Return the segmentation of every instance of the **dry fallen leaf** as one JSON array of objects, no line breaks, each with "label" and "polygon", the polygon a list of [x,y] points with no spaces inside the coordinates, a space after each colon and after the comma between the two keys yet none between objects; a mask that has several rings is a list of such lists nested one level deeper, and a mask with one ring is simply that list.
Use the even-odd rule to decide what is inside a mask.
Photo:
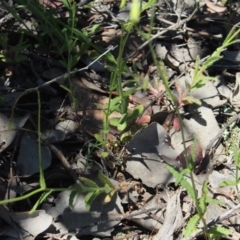
[{"label": "dry fallen leaf", "polygon": [[226,11],[227,9],[226,7],[217,5],[212,2],[209,0],[205,0],[205,2],[208,8],[213,12],[222,13]]},{"label": "dry fallen leaf", "polygon": [[173,240],[174,238],[174,233],[180,229],[184,223],[183,215],[182,213],[180,201],[180,195],[181,191],[178,191],[170,198],[167,204],[167,208],[166,210],[164,223],[162,227],[163,228],[160,228],[157,234],[152,237],[152,240],[166,240],[164,239]]},{"label": "dry fallen leaf", "polygon": [[[12,142],[15,138],[17,133],[21,127],[25,124],[28,119],[30,115],[28,114],[20,118],[15,118],[11,124],[10,123],[11,120],[4,115],[0,113],[0,152],[4,151]],[[11,125],[13,130],[9,130],[9,124]]]}]

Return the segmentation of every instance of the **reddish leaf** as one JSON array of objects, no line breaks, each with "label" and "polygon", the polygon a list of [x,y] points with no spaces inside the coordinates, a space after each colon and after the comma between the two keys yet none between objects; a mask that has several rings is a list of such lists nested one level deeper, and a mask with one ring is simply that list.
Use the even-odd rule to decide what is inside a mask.
[{"label": "reddish leaf", "polygon": [[[197,174],[199,174],[204,166],[207,160],[204,158],[203,157],[202,148],[199,144],[195,145],[191,144],[193,145],[188,146],[187,148],[186,155],[187,153],[187,158],[194,163],[194,172]],[[185,158],[185,152],[183,151],[176,159],[184,168],[187,166]],[[194,155],[192,160],[192,151],[195,151],[193,155]],[[193,148],[194,146],[194,150]]]},{"label": "reddish leaf", "polygon": [[151,118],[149,115],[145,115],[141,117],[136,121],[137,126],[138,125],[148,124],[150,122]]},{"label": "reddish leaf", "polygon": [[178,116],[175,116],[173,120],[173,126],[176,131],[179,131],[181,127],[180,122]]}]

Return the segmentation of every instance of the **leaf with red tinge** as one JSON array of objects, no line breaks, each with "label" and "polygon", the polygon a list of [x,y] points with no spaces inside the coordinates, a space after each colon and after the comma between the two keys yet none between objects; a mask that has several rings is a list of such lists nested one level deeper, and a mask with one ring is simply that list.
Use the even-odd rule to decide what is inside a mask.
[{"label": "leaf with red tinge", "polygon": [[182,88],[179,82],[175,82],[175,86],[178,94],[178,99],[176,103],[180,106],[183,106],[184,105],[182,101],[183,95],[184,95],[182,89]]},{"label": "leaf with red tinge", "polygon": [[151,120],[151,117],[149,115],[145,115],[141,117],[136,121],[137,126],[138,125],[148,124]]},{"label": "leaf with red tinge", "polygon": [[63,5],[62,1],[55,0],[57,1],[53,0],[39,0],[39,2],[42,6],[46,7],[50,7],[55,8],[59,7]]},{"label": "leaf with red tinge", "polygon": [[181,127],[180,122],[178,116],[175,116],[173,120],[173,126],[176,131],[179,131]]},{"label": "leaf with red tinge", "polygon": [[190,164],[189,165],[194,167],[194,173],[199,174],[207,161],[205,157],[204,159],[203,156],[202,148],[198,143],[197,145],[193,144],[189,146],[188,146],[186,150],[186,156],[185,155],[185,151],[184,151],[175,159],[185,168],[187,165],[186,158],[187,157]]}]

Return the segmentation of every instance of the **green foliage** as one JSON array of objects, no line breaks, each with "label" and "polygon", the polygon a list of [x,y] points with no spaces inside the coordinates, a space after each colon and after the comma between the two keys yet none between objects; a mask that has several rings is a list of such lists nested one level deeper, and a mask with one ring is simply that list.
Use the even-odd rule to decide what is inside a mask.
[{"label": "green foliage", "polygon": [[54,190],[50,190],[43,192],[32,208],[29,212],[29,214],[35,213],[33,212],[36,211],[39,205],[43,203],[46,199],[53,191]]},{"label": "green foliage", "polygon": [[240,23],[239,23],[234,26],[228,34],[222,45],[215,50],[209,58],[203,62],[201,66],[200,65],[200,60],[198,56],[195,63],[195,68],[193,76],[193,80],[190,84],[190,91],[201,87],[205,85],[207,81],[214,80],[217,78],[207,77],[202,74],[206,71],[206,69],[213,65],[216,61],[220,60],[222,57],[221,53],[229,46],[234,44],[240,42],[240,40],[239,39],[235,40],[236,36],[240,33],[240,28],[239,30]]},{"label": "green foliage", "polygon": [[139,21],[141,12],[141,2],[138,0],[132,0],[132,4],[130,14],[130,20],[133,22],[137,23]]},{"label": "green foliage", "polygon": [[79,188],[77,191],[75,190],[71,192],[69,201],[69,205],[72,209],[73,207],[73,201],[75,196],[80,193],[86,193],[84,200],[85,200],[87,210],[90,210],[91,206],[93,202],[99,195],[104,193],[109,199],[108,200],[110,201],[113,194],[117,191],[118,191],[111,182],[104,174],[99,171],[98,175],[98,179],[100,180],[103,185],[102,187],[97,185],[97,184],[89,179],[82,177],[79,178]]},{"label": "green foliage", "polygon": [[224,187],[225,186],[235,185],[237,190],[238,195],[239,193],[239,189],[238,185],[240,182],[239,174],[240,164],[240,152],[235,143],[234,143],[232,148],[233,148],[234,161],[236,168],[235,180],[227,180],[221,183],[220,186]]},{"label": "green foliage", "polygon": [[[196,227],[200,220],[203,220],[203,217],[207,209],[207,205],[210,203],[219,204],[223,204],[221,201],[213,199],[209,197],[208,196],[208,191],[207,182],[204,182],[202,186],[202,196],[197,198],[197,194],[195,186],[193,180],[191,185],[188,180],[187,182],[186,175],[192,172],[188,169],[184,169],[179,172],[175,170],[172,166],[166,165],[167,168],[170,172],[176,179],[175,185],[181,184],[187,191],[188,195],[194,200],[197,211],[197,213],[191,217],[186,226],[183,232],[184,236],[185,237],[189,237],[193,232],[197,230],[197,228]],[[209,230],[205,229],[207,233]]]},{"label": "green foliage", "polygon": [[190,236],[193,232],[197,230],[197,228],[196,227],[200,220],[200,218],[198,214],[195,214],[188,222],[186,227],[185,228],[183,232],[184,236],[186,237]]},{"label": "green foliage", "polygon": [[209,239],[214,239],[212,240],[220,239],[224,236],[226,236],[230,234],[230,233],[229,229],[219,226],[214,227],[210,228],[207,232],[209,236]]},{"label": "green foliage", "polygon": [[[70,80],[68,73],[75,67],[82,55],[86,53],[95,59],[105,50],[94,44],[86,31],[79,30],[77,26],[76,7],[76,1],[62,0],[70,15],[65,23],[56,18],[54,9],[49,9],[45,8],[36,1],[32,4],[30,0],[19,0],[20,5],[16,9],[5,6],[10,13],[23,24],[24,23],[16,11],[26,8],[36,17],[37,21],[42,22],[38,26],[40,37],[35,35],[28,27],[23,31],[17,45],[13,46],[9,46],[8,34],[4,34],[0,35],[0,42],[1,48],[0,57],[1,61],[9,63],[17,63],[27,59],[20,53],[29,47],[28,42],[23,40],[25,33],[36,39],[37,43],[35,49],[47,52],[56,52],[60,58],[59,62],[67,69],[66,78]],[[116,59],[109,51],[103,58],[110,64],[106,68],[111,72],[110,91],[110,100],[104,110],[103,130],[100,133],[95,135],[96,140],[106,149],[101,153],[102,157],[106,157],[110,154],[105,146],[108,142],[107,135],[111,126],[115,126],[122,134],[121,139],[123,142],[125,138],[131,136],[138,128],[131,128],[142,113],[144,108],[141,104],[130,111],[128,108],[129,96],[140,86],[135,85],[125,92],[122,80],[122,73],[128,73],[127,61],[124,59],[123,52],[129,35],[133,29],[137,29],[136,25],[139,21],[142,12],[154,4],[156,0],[150,0],[145,3],[135,0],[133,0],[129,21],[121,23],[121,27],[123,32],[119,46],[119,52]],[[89,211],[93,202],[100,194],[105,194],[105,198],[104,203],[110,201],[112,197],[119,189],[113,186],[112,182],[99,171],[98,178],[101,182],[101,186],[89,179],[82,177],[79,178],[78,186],[73,188],[47,188],[42,165],[41,146],[41,128],[40,121],[41,113],[40,109],[41,103],[39,92],[37,91],[38,97],[38,128],[39,176],[39,188],[23,196],[0,201],[0,204],[6,204],[26,199],[36,194],[41,194],[41,195],[30,212],[31,214],[53,191],[71,191],[69,202],[70,207],[73,207],[74,198],[79,194],[85,194],[86,207]],[[192,78],[192,82],[186,83],[187,89],[180,97],[177,102],[170,88],[166,68],[161,60],[157,65],[160,76],[164,83],[167,95],[170,100],[175,103],[181,124],[180,115],[178,109],[180,101],[183,104],[200,104],[199,100],[195,99],[189,95],[192,91],[203,86],[209,81],[216,80],[215,78],[204,76],[204,72],[214,63],[222,58],[221,53],[230,45],[240,41],[235,37],[240,33],[239,27],[240,23],[232,28],[222,45],[207,59],[201,63],[199,56],[197,57]],[[208,189],[206,181],[202,187],[202,196],[198,197],[192,173],[194,167],[191,161],[187,161],[187,168],[183,169],[179,172],[170,166],[166,166],[176,179],[176,185],[181,184],[186,190],[189,195],[194,201],[197,210],[195,215],[190,218],[184,231],[184,237],[190,236],[196,229],[197,224],[202,220],[204,224],[204,231],[210,238],[213,236],[220,236],[228,234],[228,230],[221,227],[213,227],[207,230],[204,218],[208,204],[221,202],[208,197]],[[227,181],[222,184],[224,186],[231,184],[237,185],[240,182],[239,177],[240,157],[239,150],[234,146],[234,156],[236,167],[237,167],[235,181]],[[115,111],[122,114],[121,118],[114,118],[109,121],[109,116]],[[74,90],[69,82],[69,86],[62,86],[67,92],[73,95]],[[91,29],[91,33],[97,33],[100,27],[100,24],[94,24]],[[139,34],[147,39],[151,36],[150,32],[147,34],[139,31]],[[42,40],[46,38],[50,38],[52,44],[48,45]],[[112,92],[117,90],[118,96],[112,99]],[[121,9],[125,6],[127,1],[121,0]],[[137,73],[132,74],[134,83]],[[190,174],[190,182],[185,178]],[[26,91],[36,90],[37,89],[30,89]],[[76,109],[78,103],[75,101]],[[183,141],[184,143],[184,136],[182,132]]]},{"label": "green foliage", "polygon": [[0,52],[0,58],[2,62],[11,63],[18,63],[26,60],[28,58],[25,56],[21,55],[21,52],[26,49],[31,45],[27,44],[27,41],[23,41],[23,34],[21,34],[21,36],[17,45],[13,46],[10,46],[8,43],[9,39],[8,37],[8,33],[3,33],[1,34],[0,35],[0,44],[2,49]]}]

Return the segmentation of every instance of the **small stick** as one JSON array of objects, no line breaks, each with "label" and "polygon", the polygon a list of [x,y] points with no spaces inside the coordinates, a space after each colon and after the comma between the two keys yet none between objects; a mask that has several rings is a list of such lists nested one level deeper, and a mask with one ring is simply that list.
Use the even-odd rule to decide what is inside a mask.
[{"label": "small stick", "polygon": [[65,157],[62,152],[53,145],[51,144],[47,144],[47,145],[52,152],[56,155],[62,164],[63,166],[69,173],[74,180],[76,183],[78,179],[78,177],[76,173],[71,167],[69,163]]},{"label": "small stick", "polygon": [[171,30],[176,30],[190,20],[194,16],[198,9],[197,6],[192,13],[185,19],[179,22],[179,21],[176,23],[161,31],[152,36],[152,37],[141,45],[133,52],[129,55],[129,58],[133,56],[137,52],[140,50],[141,50],[147,45],[154,40],[165,33]]},{"label": "small stick", "polygon": [[84,67],[80,69],[74,70],[59,76],[49,81],[42,84],[35,88],[35,90],[39,90],[41,88],[49,85],[53,83],[63,79],[76,73],[79,72],[86,70],[88,70],[88,68],[100,59],[109,52],[115,49],[116,47],[117,46],[113,47],[115,46],[110,46],[105,52],[100,55],[93,61],[85,67]]}]

